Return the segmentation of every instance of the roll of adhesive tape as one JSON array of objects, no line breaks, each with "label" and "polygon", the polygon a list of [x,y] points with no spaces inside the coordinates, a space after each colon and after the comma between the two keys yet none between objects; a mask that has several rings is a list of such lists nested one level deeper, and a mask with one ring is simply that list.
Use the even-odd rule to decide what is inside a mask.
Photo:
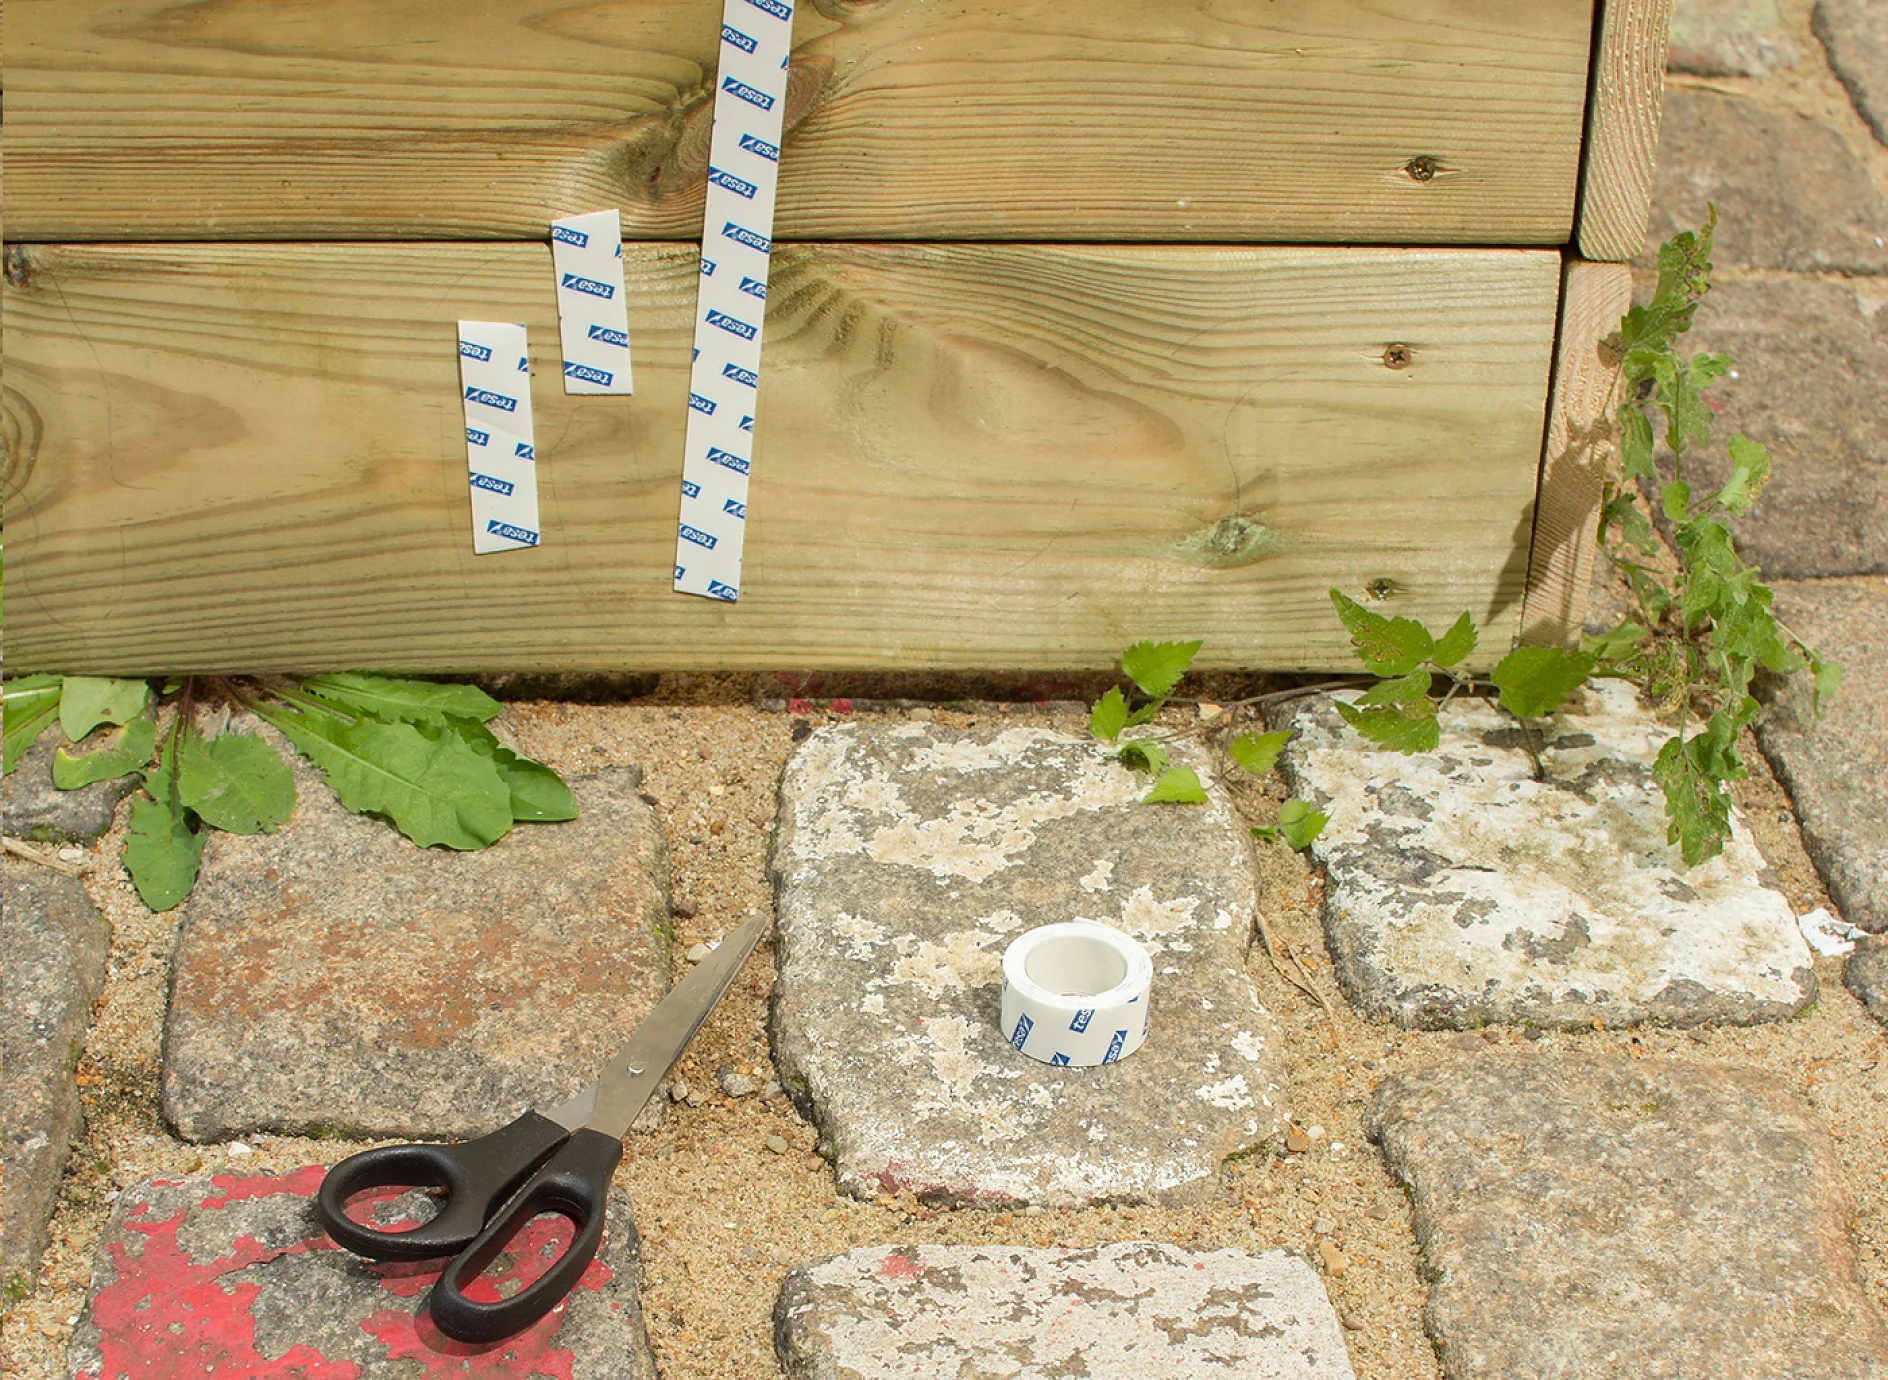
[{"label": "roll of adhesive tape", "polygon": [[1003,957],[1002,1028],[1012,1046],[1026,1056],[1051,1065],[1089,1067],[1120,1061],[1140,1047],[1146,1036],[1152,964],[1146,949],[1129,935],[1099,922],[1080,920],[1043,926],[1026,932],[1010,944]]}]

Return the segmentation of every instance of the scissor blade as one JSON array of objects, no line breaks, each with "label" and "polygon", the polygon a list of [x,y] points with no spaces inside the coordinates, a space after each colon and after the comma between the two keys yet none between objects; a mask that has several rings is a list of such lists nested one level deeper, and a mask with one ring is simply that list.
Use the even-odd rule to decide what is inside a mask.
[{"label": "scissor blade", "polygon": [[763,932],[766,918],[757,916],[727,936],[703,962],[676,984],[605,1067],[597,1080],[546,1116],[572,1131],[585,1127],[621,1138],[654,1094],[664,1077],[729,987]]}]

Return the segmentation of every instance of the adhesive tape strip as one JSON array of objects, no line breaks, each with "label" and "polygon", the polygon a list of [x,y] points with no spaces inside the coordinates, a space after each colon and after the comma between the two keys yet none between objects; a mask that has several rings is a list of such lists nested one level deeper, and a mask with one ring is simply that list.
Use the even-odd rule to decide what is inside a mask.
[{"label": "adhesive tape strip", "polygon": [[712,124],[695,336],[685,440],[673,589],[732,602],[739,597],[760,372],[761,345],[772,245],[773,217],[791,43],[793,0],[725,0]]},{"label": "adhesive tape strip", "polygon": [[1013,1047],[1030,1058],[1056,1066],[1092,1067],[1119,1061],[1139,1048],[1146,1036],[1152,969],[1151,957],[1140,943],[1118,930],[1091,920],[1046,925],[1026,932],[1010,944],[1003,957],[1002,1026]]},{"label": "adhesive tape strip", "polygon": [[616,207],[553,221],[551,231],[565,391],[569,394],[629,394],[633,392],[622,258],[620,214]]},{"label": "adhesive tape strip", "polygon": [[475,555],[529,548],[540,543],[539,516],[526,328],[522,324],[461,320],[458,339]]}]

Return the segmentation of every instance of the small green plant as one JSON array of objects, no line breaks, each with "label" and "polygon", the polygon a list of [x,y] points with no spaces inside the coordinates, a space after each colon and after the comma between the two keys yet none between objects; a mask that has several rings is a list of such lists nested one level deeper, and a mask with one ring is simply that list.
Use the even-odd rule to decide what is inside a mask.
[{"label": "small green plant", "polygon": [[[1599,547],[1632,587],[1637,612],[1578,647],[1519,647],[1500,660],[1485,685],[1455,669],[1475,647],[1475,625],[1466,613],[1440,638],[1408,618],[1385,618],[1332,589],[1331,596],[1361,662],[1379,681],[1339,714],[1372,742],[1405,753],[1433,750],[1440,739],[1431,687],[1439,676],[1448,681],[1441,705],[1463,690],[1494,689],[1502,708],[1517,716],[1540,772],[1532,720],[1551,713],[1595,675],[1628,679],[1676,714],[1676,730],[1657,755],[1652,773],[1664,796],[1669,840],[1693,866],[1721,853],[1730,837],[1730,783],[1747,775],[1737,742],[1760,708],[1750,688],[1760,666],[1783,676],[1810,670],[1816,709],[1839,685],[1840,670],[1775,619],[1771,591],[1737,553],[1725,520],[1749,513],[1771,472],[1766,448],[1739,434],[1727,442],[1728,478],[1719,488],[1696,494],[1685,477],[1686,461],[1710,443],[1713,414],[1705,393],[1731,369],[1728,356],[1701,352],[1688,356],[1677,348],[1709,286],[1715,211],[1697,232],[1682,232],[1660,248],[1658,284],[1649,302],[1632,308],[1604,347],[1615,365],[1608,405],[1621,460],[1621,478],[1606,486],[1598,528]],[[1641,493],[1654,486],[1672,545],[1668,559]],[[1654,413],[1662,415],[1672,474],[1663,480],[1655,463]]]},{"label": "small green plant", "polygon": [[[258,735],[227,731],[209,737],[201,730],[197,714],[211,698],[250,711],[275,729],[318,768],[342,804],[351,811],[384,817],[417,845],[469,850],[488,847],[519,821],[546,822],[576,818],[577,802],[553,769],[507,749],[486,725],[502,706],[474,686],[342,672],[293,680],[182,679],[153,694],[146,680],[39,674],[5,683],[3,771],[13,772],[21,755],[57,718],[68,744],[77,744],[102,726],[114,729],[91,751],[78,756],[62,746],[54,756],[53,784],[63,790],[136,774],[143,790],[132,802],[123,861],[145,903],[160,913],[180,903],[194,886],[208,829],[244,834],[272,831],[287,820],[296,799],[293,775],[276,750]],[[158,721],[164,707],[171,711],[161,734]]]},{"label": "small green plant", "polygon": [[[1194,768],[1170,765],[1165,743],[1201,730],[1186,730],[1120,741],[1124,732],[1151,724],[1165,706],[1203,644],[1199,642],[1142,642],[1135,643],[1122,654],[1121,669],[1139,692],[1141,702],[1133,707],[1119,686],[1109,688],[1091,707],[1089,728],[1094,738],[1117,747],[1116,758],[1153,778],[1143,803],[1199,804],[1207,802],[1205,788]],[[1261,777],[1272,771],[1291,731],[1249,732],[1226,737],[1221,746],[1225,758],[1246,775]],[[1297,850],[1307,849],[1328,819],[1301,800],[1289,799],[1282,804],[1274,824],[1252,827],[1254,835],[1268,842],[1282,838]]]}]

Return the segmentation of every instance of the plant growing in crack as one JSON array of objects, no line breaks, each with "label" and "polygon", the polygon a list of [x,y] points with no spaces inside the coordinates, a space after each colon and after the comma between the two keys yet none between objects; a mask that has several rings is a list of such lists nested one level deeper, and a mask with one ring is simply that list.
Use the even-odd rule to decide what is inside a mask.
[{"label": "plant growing in crack", "polygon": [[[1784,678],[1808,670],[1815,710],[1839,688],[1841,669],[1775,618],[1772,592],[1737,552],[1726,521],[1750,513],[1772,471],[1766,448],[1739,434],[1727,442],[1728,478],[1718,487],[1693,493],[1686,462],[1710,443],[1713,413],[1706,392],[1731,371],[1728,356],[1703,352],[1686,355],[1678,347],[1710,285],[1714,210],[1699,229],[1678,234],[1660,248],[1658,285],[1648,302],[1631,308],[1602,348],[1613,369],[1599,439],[1620,447],[1620,477],[1606,485],[1596,533],[1599,548],[1630,584],[1636,608],[1614,627],[1575,646],[1519,646],[1505,654],[1484,678],[1461,669],[1479,645],[1479,629],[1466,611],[1440,634],[1409,617],[1384,615],[1332,588],[1329,595],[1369,680],[1354,701],[1336,701],[1336,711],[1361,737],[1404,755],[1432,751],[1440,745],[1440,713],[1459,695],[1489,696],[1518,722],[1538,780],[1544,778],[1538,721],[1555,712],[1595,677],[1624,678],[1675,716],[1675,731],[1658,752],[1651,772],[1664,797],[1668,839],[1692,867],[1720,854],[1731,837],[1731,783],[1747,775],[1737,742],[1761,707],[1751,688],[1760,669]],[[1117,687],[1096,701],[1089,724],[1094,737],[1114,744],[1126,730],[1147,724],[1165,706],[1201,643],[1143,643],[1128,648],[1121,665],[1144,699],[1135,709]],[[1155,778],[1146,801],[1199,802],[1206,796],[1194,770],[1170,766],[1162,743],[1197,729],[1121,742],[1117,756]],[[1247,774],[1271,770],[1290,732],[1240,734],[1223,743],[1226,756]],[[1305,849],[1327,820],[1303,801],[1283,803],[1274,824],[1253,831]],[[1238,704],[1281,700],[1358,683],[1336,680],[1258,696]],[[1655,417],[1662,420],[1671,473],[1663,478],[1655,461]],[[1656,487],[1658,516],[1671,536],[1669,553],[1655,528],[1648,492]],[[1396,593],[1393,581],[1372,581],[1367,596],[1380,601]]]},{"label": "plant growing in crack", "polygon": [[4,772],[13,772],[21,755],[57,719],[69,746],[106,727],[104,740],[87,753],[55,752],[53,784],[64,791],[133,774],[141,778],[125,834],[124,863],[145,903],[160,913],[180,903],[194,886],[208,829],[245,834],[271,832],[287,820],[295,802],[295,779],[277,750],[258,735],[236,731],[206,732],[199,716],[206,706],[245,709],[275,729],[316,766],[346,809],[385,818],[416,844],[472,851],[495,843],[518,821],[547,822],[574,819],[579,811],[567,786],[551,768],[512,751],[486,726],[502,706],[476,687],[353,672],[300,678],[187,677],[167,684],[154,696],[146,680],[36,674],[4,686]]},{"label": "plant growing in crack", "polygon": [[[1620,453],[1620,478],[1606,485],[1597,530],[1599,548],[1630,585],[1636,606],[1616,626],[1573,647],[1519,647],[1501,659],[1485,684],[1454,669],[1474,646],[1475,629],[1466,613],[1439,639],[1412,619],[1382,617],[1334,590],[1331,595],[1361,661],[1380,680],[1352,705],[1338,705],[1346,721],[1379,746],[1407,753],[1433,750],[1438,741],[1437,713],[1457,692],[1494,693],[1520,723],[1538,776],[1542,774],[1534,720],[1553,712],[1594,676],[1624,678],[1675,715],[1675,732],[1660,748],[1651,772],[1665,800],[1669,838],[1692,867],[1720,854],[1731,837],[1731,783],[1747,775],[1737,742],[1761,708],[1751,688],[1760,668],[1784,677],[1808,670],[1815,710],[1839,687],[1840,670],[1774,617],[1772,592],[1737,552],[1726,520],[1750,513],[1772,471],[1765,447],[1739,434],[1727,442],[1728,478],[1719,487],[1695,493],[1686,475],[1687,461],[1710,444],[1713,414],[1706,392],[1731,371],[1728,356],[1703,352],[1686,355],[1678,347],[1710,285],[1714,210],[1698,230],[1679,233],[1659,249],[1657,287],[1648,302],[1631,308],[1602,348],[1614,371],[1603,407]],[[1655,461],[1655,417],[1663,420],[1671,477],[1662,477]],[[1669,555],[1655,528],[1647,492],[1656,488],[1658,512],[1671,536]],[[1439,704],[1430,697],[1437,676],[1448,682]]]},{"label": "plant growing in crack", "polygon": [[[1238,772],[1220,775],[1226,783],[1270,774],[1292,731],[1231,733],[1234,719],[1229,711],[1202,725],[1121,740],[1125,731],[1150,725],[1167,705],[1203,642],[1138,642],[1126,649],[1119,664],[1139,693],[1140,703],[1132,707],[1120,686],[1111,687],[1091,706],[1089,730],[1098,741],[1117,745],[1116,757],[1131,768],[1151,776],[1152,784],[1142,803],[1198,804],[1206,802],[1205,788],[1194,767],[1172,765],[1165,744],[1183,738],[1206,736],[1213,738],[1224,757]],[[1291,798],[1281,804],[1272,824],[1251,827],[1254,835],[1266,841],[1282,839],[1296,850],[1308,848],[1328,819],[1302,800]],[[1271,695],[1259,695],[1221,707],[1227,711],[1285,697],[1314,693],[1317,686]]]}]

